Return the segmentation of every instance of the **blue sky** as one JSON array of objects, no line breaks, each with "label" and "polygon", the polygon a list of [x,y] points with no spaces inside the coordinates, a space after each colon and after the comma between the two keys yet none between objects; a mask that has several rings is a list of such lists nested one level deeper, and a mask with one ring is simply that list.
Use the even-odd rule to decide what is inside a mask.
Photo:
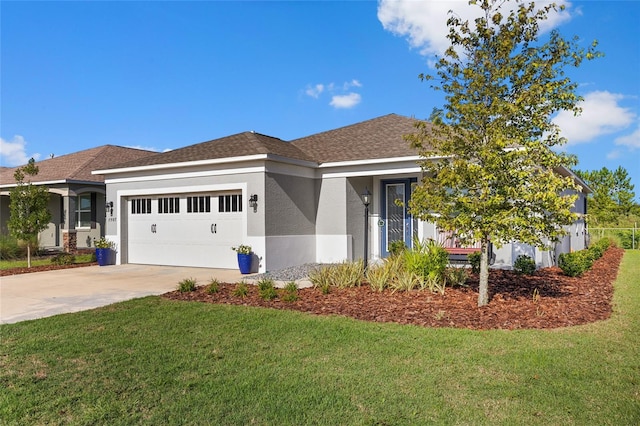
[{"label": "blue sky", "polygon": [[[451,9],[463,17],[473,17],[467,1],[249,2],[1,2],[1,25],[0,166],[23,165],[31,156],[40,160],[106,144],[129,146],[163,151],[250,130],[289,140],[392,113],[427,119],[434,107],[442,106],[443,96],[418,80],[418,73],[434,71],[428,66],[445,45],[447,11]],[[564,149],[578,155],[581,170],[626,167],[640,196],[640,1],[565,1],[566,12],[553,16],[549,24],[568,38],[578,35],[585,47],[596,38],[605,57],[567,71],[585,100],[581,118],[559,115],[556,119],[570,143]]]}]

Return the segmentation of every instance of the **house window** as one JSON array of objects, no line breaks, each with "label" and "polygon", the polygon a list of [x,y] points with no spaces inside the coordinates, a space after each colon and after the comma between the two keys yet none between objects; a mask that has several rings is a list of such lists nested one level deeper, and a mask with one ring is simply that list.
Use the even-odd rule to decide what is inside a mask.
[{"label": "house window", "polygon": [[235,194],[231,195],[222,195],[218,197],[218,205],[219,203],[218,210],[220,212],[242,212],[242,198],[241,194]]},{"label": "house window", "polygon": [[211,196],[192,196],[187,198],[187,213],[207,213],[211,212]]},{"label": "house window", "polygon": [[151,214],[151,198],[137,198],[135,199],[131,199],[131,214]]},{"label": "house window", "polygon": [[163,214],[170,214],[179,213],[179,197],[166,197],[158,199],[158,213]]},{"label": "house window", "polygon": [[90,228],[92,220],[92,199],[91,194],[85,194],[77,196],[76,215],[76,227],[81,228]]}]

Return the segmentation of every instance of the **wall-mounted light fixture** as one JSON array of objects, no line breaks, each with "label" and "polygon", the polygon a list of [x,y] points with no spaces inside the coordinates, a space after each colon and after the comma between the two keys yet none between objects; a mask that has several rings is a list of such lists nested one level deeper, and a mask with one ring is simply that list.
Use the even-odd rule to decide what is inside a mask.
[{"label": "wall-mounted light fixture", "polygon": [[249,203],[250,207],[252,207],[254,211],[254,213],[257,212],[257,208],[258,196],[257,194],[252,194],[249,199]]},{"label": "wall-mounted light fixture", "polygon": [[110,216],[113,216],[113,202],[111,201],[105,203],[105,212],[110,214]]}]

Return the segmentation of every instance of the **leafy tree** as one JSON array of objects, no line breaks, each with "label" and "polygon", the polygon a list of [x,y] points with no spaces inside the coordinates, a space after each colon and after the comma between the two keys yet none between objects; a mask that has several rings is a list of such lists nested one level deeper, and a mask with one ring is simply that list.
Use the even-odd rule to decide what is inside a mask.
[{"label": "leafy tree", "polygon": [[563,227],[575,221],[576,217],[570,210],[576,200],[574,179],[557,173],[564,166],[573,165],[572,157],[549,149],[565,142],[550,117],[559,110],[580,111],[576,104],[582,99],[575,93],[576,85],[563,73],[566,66],[579,66],[583,60],[599,56],[595,42],[585,50],[579,47],[577,38],[567,41],[556,31],[551,32],[546,42],[539,41],[540,25],[557,6],[552,4],[536,9],[533,3],[527,4],[518,1],[508,16],[502,16],[501,5],[513,3],[493,0],[471,1],[484,11],[474,26],[451,13],[448,20],[450,47],[436,63],[437,76],[420,74],[422,80],[439,79],[432,87],[445,93],[445,108],[433,110],[430,124],[418,122],[416,133],[406,137],[425,159],[421,164],[425,173],[410,202],[411,213],[423,220],[434,221],[444,230],[457,230],[463,242],[479,241],[481,246],[480,288],[478,306],[488,304],[488,247],[490,241],[497,246],[515,240],[542,247],[566,233]]},{"label": "leafy tree", "polygon": [[638,205],[635,201],[634,185],[633,185],[626,169],[618,167],[614,172],[604,167],[602,169],[591,171],[578,171],[576,172],[589,186],[594,192],[589,197],[589,215],[592,219],[592,223],[600,225],[618,223],[622,216],[628,216],[637,211]]},{"label": "leafy tree", "polygon": [[31,245],[33,240],[37,238],[38,233],[46,228],[51,219],[51,214],[48,209],[49,195],[46,187],[33,185],[30,180],[25,183],[25,176],[36,176],[40,170],[35,164],[35,160],[31,157],[28,164],[16,170],[14,176],[17,185],[10,192],[10,216],[7,224],[10,232],[13,237],[27,242],[27,261],[28,267],[31,267]]}]

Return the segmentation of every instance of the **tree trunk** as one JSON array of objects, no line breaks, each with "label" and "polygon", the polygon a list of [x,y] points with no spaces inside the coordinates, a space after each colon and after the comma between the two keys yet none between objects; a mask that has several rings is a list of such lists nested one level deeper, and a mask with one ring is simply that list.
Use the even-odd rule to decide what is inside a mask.
[{"label": "tree trunk", "polygon": [[480,265],[479,286],[478,307],[481,307],[487,305],[489,301],[488,287],[489,269],[488,271],[489,262],[488,247],[489,245],[488,238],[483,238],[481,241],[481,260]]},{"label": "tree trunk", "polygon": [[31,255],[30,244],[31,243],[27,242],[27,267],[30,268],[31,266]]}]

